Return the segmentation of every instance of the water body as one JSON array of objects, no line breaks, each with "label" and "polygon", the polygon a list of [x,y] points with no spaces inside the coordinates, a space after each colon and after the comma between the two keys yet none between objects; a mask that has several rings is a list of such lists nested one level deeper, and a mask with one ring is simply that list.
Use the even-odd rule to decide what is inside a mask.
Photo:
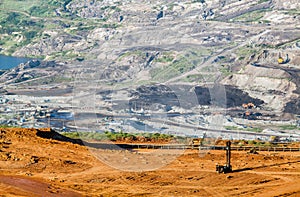
[{"label": "water body", "polygon": [[26,58],[18,57],[8,56],[0,55],[0,70],[7,70],[15,67],[22,63],[25,63],[32,59],[30,58]]}]

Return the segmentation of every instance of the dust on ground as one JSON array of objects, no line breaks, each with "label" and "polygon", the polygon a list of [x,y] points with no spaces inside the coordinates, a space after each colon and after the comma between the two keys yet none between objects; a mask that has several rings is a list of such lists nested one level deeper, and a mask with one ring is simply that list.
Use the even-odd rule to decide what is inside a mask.
[{"label": "dust on ground", "polygon": [[[194,150],[187,150],[170,163],[166,163],[162,168],[150,171],[122,171],[113,168],[96,159],[91,148],[81,145],[79,141],[64,138],[50,130],[41,131],[34,129],[0,129],[0,194],[10,196],[129,196],[300,196],[300,152],[257,152],[260,154],[251,154],[241,151],[232,151],[232,159],[233,173],[225,174],[216,174],[215,169],[216,163],[225,164],[225,151],[215,151],[201,152]],[[127,153],[142,156],[152,151],[122,150]],[[107,155],[112,155],[121,150],[96,150],[98,154]],[[163,157],[174,153],[171,151],[160,155]],[[145,156],[139,165],[148,160]]]}]

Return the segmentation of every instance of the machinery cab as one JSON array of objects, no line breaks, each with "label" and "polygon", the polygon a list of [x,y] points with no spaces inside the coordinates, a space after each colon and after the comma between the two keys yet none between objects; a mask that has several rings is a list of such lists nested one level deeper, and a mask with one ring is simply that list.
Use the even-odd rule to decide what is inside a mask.
[{"label": "machinery cab", "polygon": [[232,172],[232,166],[223,165],[225,166],[219,165],[217,163],[216,167],[216,171],[219,173],[225,173],[223,174],[228,173]]},{"label": "machinery cab", "polygon": [[283,58],[279,52],[279,56],[277,62],[278,60],[278,64],[285,64],[289,62],[290,60],[288,54],[286,54],[286,59]]},{"label": "machinery cab", "polygon": [[283,64],[284,63],[284,59],[280,56],[279,55],[277,62],[278,60],[278,64]]}]

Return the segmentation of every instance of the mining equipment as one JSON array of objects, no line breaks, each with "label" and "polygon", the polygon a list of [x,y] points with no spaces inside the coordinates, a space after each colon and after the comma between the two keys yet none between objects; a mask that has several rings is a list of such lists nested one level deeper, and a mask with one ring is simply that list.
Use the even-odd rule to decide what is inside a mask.
[{"label": "mining equipment", "polygon": [[242,106],[245,110],[246,109],[251,109],[255,107],[255,105],[254,104],[250,102],[251,103],[248,103],[244,104],[246,103],[242,104]]},{"label": "mining equipment", "polygon": [[278,59],[278,64],[284,64],[289,62],[290,60],[288,54],[286,54],[286,59],[285,61],[281,55],[280,53]]},{"label": "mining equipment", "polygon": [[199,147],[202,143],[202,139],[200,138],[196,138],[192,139],[192,145],[199,145]]},{"label": "mining equipment", "polygon": [[205,140],[206,136],[205,132],[201,138],[196,138],[192,139],[192,145],[201,146],[203,145],[203,141]]},{"label": "mining equipment", "polygon": [[280,54],[278,59],[279,60],[277,60],[279,64],[283,64],[284,62],[284,60],[281,56]]},{"label": "mining equipment", "polygon": [[261,114],[260,113],[256,113],[252,112],[252,108],[253,109],[257,107],[252,103],[251,102],[247,103],[243,103],[242,106],[245,110],[245,111],[242,115],[243,118],[251,120],[255,120],[257,117],[257,116],[261,116]]},{"label": "mining equipment", "polygon": [[218,165],[217,163],[216,167],[216,171],[219,173],[228,173],[232,172],[232,167],[230,162],[231,156],[231,143],[232,142],[228,141],[226,143],[226,164],[222,166],[223,165]]}]

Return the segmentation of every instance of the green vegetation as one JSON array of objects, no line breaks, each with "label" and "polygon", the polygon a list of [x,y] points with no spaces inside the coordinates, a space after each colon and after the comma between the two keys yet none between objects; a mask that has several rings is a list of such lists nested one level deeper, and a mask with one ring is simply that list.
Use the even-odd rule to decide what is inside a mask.
[{"label": "green vegetation", "polygon": [[261,20],[260,23],[269,24],[272,22],[269,20]]},{"label": "green vegetation", "polygon": [[208,74],[204,73],[206,74],[199,74],[189,75],[184,78],[180,79],[181,81],[186,82],[191,82],[204,83],[208,83],[213,82],[217,79],[217,75],[213,73],[212,74]]},{"label": "green vegetation", "polygon": [[63,9],[59,12],[59,15],[63,14],[64,16],[68,16],[70,15],[66,12],[61,12],[66,10],[66,5],[72,1],[70,0],[52,0],[48,1],[44,0],[42,0],[38,3],[36,3],[26,11],[32,16],[41,17],[54,17],[58,14],[56,10],[59,8]]},{"label": "green vegetation", "polygon": [[100,9],[102,10],[109,10],[107,9],[113,10],[117,12],[120,12],[121,10],[119,7],[115,6],[105,6]]},{"label": "green vegetation", "polygon": [[258,3],[259,4],[266,2],[269,2],[271,0],[259,0]]},{"label": "green vegetation", "polygon": [[119,27],[120,27],[120,25],[115,23],[105,23],[107,24],[103,24],[102,27],[103,28],[110,28],[115,29]]},{"label": "green vegetation", "polygon": [[259,128],[248,128],[244,130],[247,130],[245,131],[257,132],[258,132],[258,133],[263,131],[263,129]]},{"label": "green vegetation", "polygon": [[67,137],[71,138],[87,140],[95,140],[100,141],[104,140],[117,141],[125,141],[123,140],[135,141],[139,139],[144,139],[145,143],[147,141],[169,141],[173,139],[174,137],[175,136],[171,135],[156,133],[142,133],[134,134],[119,132],[108,132],[108,131],[103,133],[95,132],[62,132],[61,134]]},{"label": "green vegetation", "polygon": [[[1,53],[7,55],[12,55],[17,50],[24,46],[28,45],[30,43],[38,42],[39,40],[51,38],[51,35],[47,35],[43,33],[46,30],[53,30],[59,33],[64,32],[74,35],[82,35],[82,32],[91,30],[97,27],[108,28],[116,28],[120,26],[115,23],[106,23],[104,19],[95,19],[91,20],[73,16],[67,9],[67,6],[72,0],[2,0],[0,3],[0,31],[1,39],[0,44],[2,49]],[[71,53],[65,52],[61,52],[61,54],[53,54],[53,58],[60,58],[64,57],[65,53],[69,53],[66,57],[76,58]],[[109,9],[116,11],[121,11],[117,6],[109,6]]]},{"label": "green vegetation", "polygon": [[228,75],[232,74],[231,70],[229,65],[221,65],[221,68],[220,66],[219,70],[224,76],[228,76]]},{"label": "green vegetation", "polygon": [[77,53],[72,50],[66,50],[57,52],[51,54],[51,58],[49,59],[57,59],[57,58],[65,60],[72,60],[70,59],[74,60],[78,58],[78,57],[82,57],[82,55]]},{"label": "green vegetation", "polygon": [[240,131],[238,130],[243,131],[258,132],[258,133],[263,131],[263,129],[259,128],[248,127],[246,128],[241,128],[234,126],[225,126],[225,129],[228,130],[233,130]]},{"label": "green vegetation", "polygon": [[6,119],[6,120],[14,118],[14,115],[12,114],[0,114],[0,118]]},{"label": "green vegetation", "polygon": [[284,125],[280,126],[281,129],[286,130],[300,130],[300,126],[299,128],[297,125]]},{"label": "green vegetation", "polygon": [[187,82],[205,82],[203,76],[200,74],[195,74],[193,75],[188,75],[186,78],[182,79],[182,81]]},{"label": "green vegetation", "polygon": [[118,57],[117,61],[121,61],[125,58],[131,56],[136,56],[141,58],[145,58],[146,55],[144,51],[138,50],[134,50],[136,51],[129,51],[122,54]]},{"label": "green vegetation", "polygon": [[248,46],[239,47],[236,52],[236,54],[240,57],[246,58],[249,57],[254,54],[258,54],[259,52],[257,48],[253,48],[253,47],[248,45]]},{"label": "green vegetation", "polygon": [[34,86],[42,84],[48,84],[55,83],[59,84],[67,82],[71,82],[75,80],[74,79],[70,77],[62,76],[58,76],[54,77],[50,76],[45,78],[43,77],[38,77],[36,76],[34,80],[31,80],[27,82],[26,81],[22,81],[27,85],[30,86]]},{"label": "green vegetation", "polygon": [[150,71],[151,77],[155,80],[167,80],[174,77],[179,75],[192,69],[196,67],[195,66],[185,58],[183,56],[182,58],[175,60],[170,64],[166,66],[153,69]]},{"label": "green vegetation", "polygon": [[296,38],[291,40],[289,40],[285,42],[280,43],[274,46],[273,47],[273,48],[280,49],[285,49],[290,47],[296,43],[299,43],[300,41],[299,37]]},{"label": "green vegetation", "polygon": [[13,0],[9,1],[7,0],[3,0],[0,9],[1,9],[0,22],[0,34],[2,34],[1,45],[4,50],[3,53],[8,54],[6,55],[11,55],[16,49],[26,45],[33,41],[37,37],[39,37],[39,33],[44,27],[44,21],[40,19],[35,18],[33,19],[27,11],[29,10],[31,6],[40,3],[39,1],[19,1]]},{"label": "green vegetation", "polygon": [[0,125],[0,128],[17,128],[14,126],[7,125],[3,124],[5,125]]},{"label": "green vegetation", "polygon": [[[190,49],[192,50],[188,51],[184,54],[177,57],[176,58],[169,55],[166,56],[159,60],[158,58],[158,61],[163,61],[164,63],[168,63],[167,65],[152,69],[150,72],[152,79],[165,81],[169,79],[177,76],[181,74],[189,71],[197,67],[203,60],[203,58],[211,53],[211,51],[207,49],[203,49],[199,50],[195,49]],[[171,62],[171,58],[173,59]]]},{"label": "green vegetation", "polygon": [[31,20],[28,16],[18,13],[14,12],[11,12],[4,17],[0,19],[0,24],[2,28],[0,30],[0,34],[5,34],[9,35],[13,34],[12,36],[14,35],[21,34],[27,39],[25,40],[30,40],[34,38],[37,34],[38,31],[42,28],[43,28],[43,23],[40,21],[35,21]]},{"label": "green vegetation", "polygon": [[[1,2],[1,6],[0,8],[6,11],[11,11],[13,10],[19,12],[24,12],[28,11],[31,7],[35,5],[39,5],[41,2],[41,0],[6,0],[2,0]],[[46,1],[44,0],[42,0],[42,1]]]},{"label": "green vegetation", "polygon": [[154,60],[156,62],[165,63],[169,63],[173,61],[175,57],[173,56],[171,52],[163,52],[160,57]]},{"label": "green vegetation", "polygon": [[[249,146],[265,147],[270,147],[274,146],[271,142],[267,142],[258,140],[249,140],[245,142],[244,145]],[[242,142],[241,144],[238,145],[243,146]]]},{"label": "green vegetation", "polygon": [[231,21],[236,22],[257,22],[262,18],[265,16],[266,12],[270,11],[272,9],[260,9],[262,10],[257,10],[250,12],[248,12],[232,19],[231,20]]},{"label": "green vegetation", "polygon": [[284,10],[284,14],[293,15],[291,16],[300,15],[300,10],[298,9],[290,9],[288,10]]}]

